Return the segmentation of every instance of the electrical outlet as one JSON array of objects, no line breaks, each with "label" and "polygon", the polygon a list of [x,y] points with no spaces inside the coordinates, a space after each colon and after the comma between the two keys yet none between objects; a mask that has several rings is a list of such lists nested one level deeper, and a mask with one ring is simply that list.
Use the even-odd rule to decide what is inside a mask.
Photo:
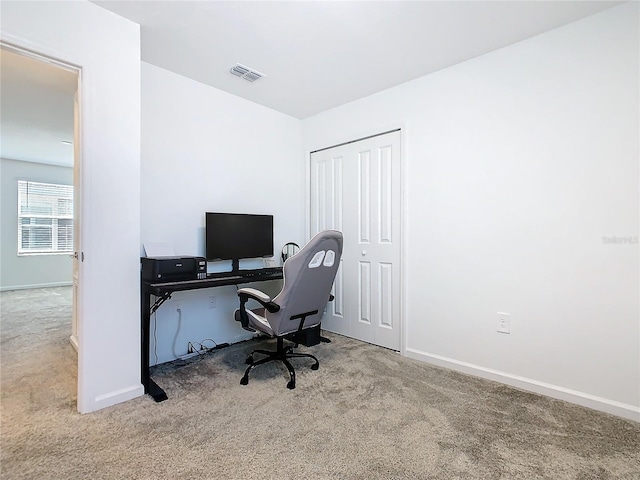
[{"label": "electrical outlet", "polygon": [[209,300],[208,307],[210,309],[216,309],[217,297],[213,295],[211,296],[209,296]]},{"label": "electrical outlet", "polygon": [[510,334],[510,314],[501,312],[497,312],[498,319],[497,332],[502,333]]}]

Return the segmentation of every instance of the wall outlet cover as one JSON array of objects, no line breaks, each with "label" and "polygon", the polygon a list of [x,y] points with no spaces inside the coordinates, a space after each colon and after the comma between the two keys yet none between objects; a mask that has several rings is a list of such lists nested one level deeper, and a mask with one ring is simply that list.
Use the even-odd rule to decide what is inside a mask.
[{"label": "wall outlet cover", "polygon": [[498,319],[497,332],[502,333],[510,334],[510,314],[502,312],[497,312]]}]

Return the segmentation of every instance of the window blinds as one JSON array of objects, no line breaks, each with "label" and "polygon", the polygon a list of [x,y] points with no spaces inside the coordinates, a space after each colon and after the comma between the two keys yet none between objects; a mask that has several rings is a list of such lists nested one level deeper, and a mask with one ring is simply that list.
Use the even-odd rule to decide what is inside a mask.
[{"label": "window blinds", "polygon": [[18,254],[49,253],[61,253],[72,252],[74,247],[73,234],[73,186],[18,180]]}]

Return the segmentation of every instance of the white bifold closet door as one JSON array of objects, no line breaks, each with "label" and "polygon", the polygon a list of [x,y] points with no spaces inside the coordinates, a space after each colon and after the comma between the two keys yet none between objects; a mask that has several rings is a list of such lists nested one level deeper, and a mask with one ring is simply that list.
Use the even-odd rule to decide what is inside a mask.
[{"label": "white bifold closet door", "polygon": [[395,350],[400,350],[401,286],[400,264],[401,244],[401,178],[401,131],[390,132],[311,153],[311,186],[310,211],[311,235],[326,229],[342,230],[344,237],[343,255],[334,286],[335,300],[328,304],[322,323],[323,329]]}]

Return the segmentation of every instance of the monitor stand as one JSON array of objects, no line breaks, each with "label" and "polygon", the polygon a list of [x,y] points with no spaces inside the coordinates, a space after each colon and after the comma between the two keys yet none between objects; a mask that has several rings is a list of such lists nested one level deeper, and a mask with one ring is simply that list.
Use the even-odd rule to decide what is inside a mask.
[{"label": "monitor stand", "polygon": [[231,273],[236,274],[238,274],[240,269],[239,268],[239,259],[232,259],[232,268]]}]

